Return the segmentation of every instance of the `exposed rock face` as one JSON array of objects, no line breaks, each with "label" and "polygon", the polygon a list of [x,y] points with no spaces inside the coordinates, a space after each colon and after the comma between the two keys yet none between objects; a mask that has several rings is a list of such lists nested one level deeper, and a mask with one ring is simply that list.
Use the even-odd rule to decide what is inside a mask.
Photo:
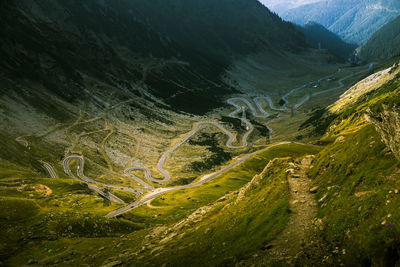
[{"label": "exposed rock face", "polygon": [[339,100],[336,101],[334,105],[333,105],[328,109],[332,112],[338,112],[347,106],[354,104],[367,94],[374,91],[379,89],[382,85],[392,79],[397,73],[397,71],[393,71],[395,67],[394,66],[372,74],[368,77],[360,81],[353,86],[341,95]]},{"label": "exposed rock face", "polygon": [[374,113],[369,110],[367,116],[366,114],[366,119],[373,124],[381,136],[382,140],[386,145],[393,153],[398,160],[400,160],[400,107],[394,107],[389,109],[385,104],[382,111],[378,113]]}]

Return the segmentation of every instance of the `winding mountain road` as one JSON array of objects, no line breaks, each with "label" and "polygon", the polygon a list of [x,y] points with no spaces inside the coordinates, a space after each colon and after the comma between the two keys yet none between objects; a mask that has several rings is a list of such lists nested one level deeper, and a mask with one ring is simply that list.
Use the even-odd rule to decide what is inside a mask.
[{"label": "winding mountain road", "polygon": [[332,88],[328,89],[313,93],[312,94],[311,96],[309,95],[305,97],[302,101],[296,104],[295,104],[294,108],[295,110],[311,99],[311,97],[314,97],[323,94],[340,89],[344,87],[344,81],[352,77],[360,74],[367,71],[372,69],[376,63],[371,63],[368,68],[367,70],[362,70],[358,72],[351,74],[348,75],[342,78],[338,81],[339,85],[339,86]]},{"label": "winding mountain road", "polygon": [[[234,168],[252,156],[266,151],[274,147],[293,142],[282,142],[240,157],[232,163],[218,171],[204,176],[198,181],[184,186],[165,188],[155,188],[133,174],[132,171],[143,171],[146,179],[153,182],[164,182],[169,181],[171,177],[168,171],[164,169],[164,165],[169,155],[186,142],[194,135],[205,126],[214,126],[229,137],[225,147],[232,149],[238,149],[247,147],[247,142],[249,135],[253,132],[254,128],[250,121],[243,117],[236,116],[247,106],[254,117],[261,118],[267,118],[271,115],[261,107],[260,101],[264,100],[268,103],[271,110],[282,112],[289,110],[287,97],[299,90],[305,88],[314,82],[309,82],[288,92],[281,98],[285,102],[281,108],[277,108],[269,96],[261,96],[253,98],[254,105],[247,99],[243,97],[236,97],[228,99],[227,103],[237,108],[229,114],[230,117],[241,120],[242,124],[246,125],[246,131],[241,140],[241,144],[235,145],[232,143],[236,142],[236,136],[218,123],[209,121],[199,122],[195,124],[193,129],[171,148],[162,154],[157,164],[158,169],[164,178],[154,178],[148,168],[135,166],[125,169],[125,175],[133,179],[140,184],[146,189],[152,190],[148,194],[144,195],[141,199],[122,208],[114,211],[106,215],[107,219],[121,215],[150,201],[162,194],[173,191],[196,187],[204,184]],[[118,203],[125,203],[110,192],[99,189],[96,185],[102,185],[107,187],[114,188],[137,194],[138,197],[141,193],[137,190],[100,183],[92,179],[85,176],[83,172],[84,164],[84,157],[77,155],[72,155],[64,159],[63,163],[65,172],[72,178],[87,183],[90,188],[111,201]],[[330,92],[345,87],[342,81],[366,71],[364,70],[349,75],[340,79],[338,86],[312,94],[314,96]],[[69,167],[69,163],[73,160],[78,161],[77,175],[79,178],[75,178]],[[293,106],[293,109],[297,109],[312,98],[307,96]],[[341,68],[336,73],[321,78],[316,82],[320,82],[325,79],[341,72]],[[369,70],[377,63],[371,63],[367,70]],[[271,127],[267,126],[272,133]]]},{"label": "winding mountain road", "polygon": [[[340,73],[341,71],[340,67],[336,73],[325,76],[314,82],[310,82],[303,85],[299,87],[293,89],[283,96],[281,99],[285,102],[283,106],[285,110],[288,110],[286,106],[289,102],[287,99],[287,97],[288,97],[295,92],[308,86],[314,83],[320,83],[321,81],[330,77],[332,77],[336,74]],[[307,101],[305,101],[302,103],[300,102],[297,108],[299,107]]]},{"label": "winding mountain road", "polygon": [[22,139],[24,137],[22,136],[18,137],[15,139],[15,140],[22,145],[26,147],[29,147],[29,144],[26,140]]},{"label": "winding mountain road", "polygon": [[204,175],[201,179],[197,182],[182,186],[177,187],[163,188],[158,188],[143,196],[140,200],[130,204],[120,209],[113,211],[106,215],[106,218],[111,218],[119,216],[131,210],[141,206],[161,195],[169,192],[181,190],[200,186],[216,178],[234,168],[250,158],[251,157],[260,153],[262,153],[274,147],[291,143],[292,142],[282,142],[270,146],[266,148],[257,151],[240,157],[232,163],[228,165],[222,169],[211,174]]},{"label": "winding mountain road", "polygon": [[40,160],[38,161],[43,165],[50,175],[51,178],[57,178],[57,174],[54,168],[48,163],[44,161]]},{"label": "winding mountain road", "polygon": [[163,167],[168,156],[169,155],[184,143],[190,139],[194,135],[203,127],[209,125],[216,127],[228,136],[228,141],[226,142],[226,146],[231,149],[235,149],[247,147],[247,142],[248,136],[253,132],[254,128],[252,124],[246,120],[245,122],[247,126],[247,132],[242,136],[242,145],[232,145],[236,140],[235,136],[221,125],[217,123],[213,122],[200,122],[196,124],[195,128],[176,144],[162,155],[157,165],[160,172],[164,175],[165,179],[157,179],[151,176],[151,172],[148,168],[140,167],[131,167],[125,170],[126,175],[132,178],[144,187],[148,189],[154,189],[154,188],[136,176],[132,174],[132,171],[136,171],[138,170],[143,171],[147,180],[155,182],[163,182],[170,181],[171,177],[168,171]]},{"label": "winding mountain road", "polygon": [[[107,190],[101,189],[95,185],[101,185],[110,188],[132,193],[139,197],[142,193],[135,189],[130,188],[121,186],[112,185],[104,183],[98,182],[84,175],[83,171],[84,169],[84,163],[85,161],[83,157],[79,155],[71,155],[64,159],[63,164],[64,170],[67,175],[72,178],[80,182],[86,183],[91,190],[95,191],[112,202],[123,204],[125,204],[125,202]],[[78,161],[77,173],[77,177],[71,172],[69,165],[71,161]]]},{"label": "winding mountain road", "polygon": [[[241,102],[248,106],[254,117],[266,118],[271,115],[263,109],[259,102],[261,100],[266,100],[272,110],[282,112],[289,110],[286,106],[289,102],[286,98],[295,92],[303,88],[312,83],[312,81],[292,90],[281,98],[285,101],[285,103],[282,108],[276,108],[273,103],[272,99],[268,96],[260,97],[255,97],[253,101],[261,114],[261,116],[247,98],[239,97],[231,98],[227,100],[227,103],[236,107],[236,110],[229,114],[230,117],[239,119],[246,124],[248,130],[243,137],[241,146],[233,146],[232,143],[235,140],[233,134],[217,123],[211,122],[203,122],[197,123],[196,127],[178,143],[165,153],[163,154],[158,163],[157,168],[163,173],[165,177],[163,180],[153,178],[149,169],[145,168],[132,167],[125,170],[126,174],[133,178],[141,184],[148,188],[153,188],[130,172],[135,170],[141,170],[145,172],[146,179],[159,182],[162,181],[166,181],[170,179],[170,175],[163,167],[167,156],[194,135],[202,126],[207,124],[212,125],[218,128],[227,135],[228,135],[229,139],[225,145],[229,148],[242,148],[247,146],[247,139],[253,130],[253,126],[249,121],[244,118],[235,117],[244,107],[236,102]],[[248,159],[252,156],[266,151],[276,146],[291,143],[289,142],[282,142],[241,157],[234,162],[219,171],[204,176],[197,182],[183,186],[168,188],[158,188],[145,195],[142,199],[120,209],[113,211],[105,216],[108,218],[119,216],[148,202],[165,193],[199,186],[225,173]],[[319,92],[313,95],[318,95],[339,89],[344,87],[343,81],[351,77],[366,71],[362,69],[362,71],[349,75],[339,80],[339,86]],[[312,98],[308,97],[295,104],[294,108],[297,109]],[[319,79],[317,82],[319,82],[341,72],[340,68],[336,73]],[[369,70],[373,67],[375,63],[371,63],[367,70]]]}]

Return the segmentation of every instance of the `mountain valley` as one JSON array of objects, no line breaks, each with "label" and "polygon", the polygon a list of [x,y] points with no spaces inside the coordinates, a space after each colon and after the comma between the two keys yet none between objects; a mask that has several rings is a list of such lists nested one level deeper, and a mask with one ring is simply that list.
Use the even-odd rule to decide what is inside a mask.
[{"label": "mountain valley", "polygon": [[[398,117],[400,70],[396,39],[385,37],[396,33],[397,19],[383,27],[363,46],[357,48],[358,61],[345,61],[357,46],[347,44],[318,24],[311,35],[279,17],[256,0],[162,0],[94,0],[84,1],[38,0],[18,0],[0,2],[0,57],[0,145],[0,266],[251,266],[394,266],[399,263],[399,174]],[[317,33],[334,46],[320,49],[311,39]],[[311,5],[318,1],[304,1]]]}]

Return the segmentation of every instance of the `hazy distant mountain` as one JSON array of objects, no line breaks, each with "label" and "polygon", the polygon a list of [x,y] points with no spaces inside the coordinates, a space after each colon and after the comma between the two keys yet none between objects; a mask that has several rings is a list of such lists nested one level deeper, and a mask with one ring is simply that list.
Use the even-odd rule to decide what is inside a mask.
[{"label": "hazy distant mountain", "polygon": [[368,42],[360,48],[358,56],[362,61],[383,60],[388,59],[394,57],[400,57],[400,16],[394,20],[384,26],[374,34]]},{"label": "hazy distant mountain", "polygon": [[275,12],[280,13],[288,10],[294,8],[304,5],[319,2],[324,0],[258,0],[270,9]]},{"label": "hazy distant mountain", "polygon": [[312,3],[308,3],[304,1],[284,0],[279,2],[272,0],[265,0],[266,4],[270,7],[285,19],[303,25],[310,21],[318,22],[328,29],[342,37],[345,41],[353,43],[361,44],[368,40],[374,32],[399,15],[400,15],[400,1],[396,0],[329,0],[319,1]]},{"label": "hazy distant mountain", "polygon": [[317,48],[326,49],[330,51],[340,57],[344,59],[348,59],[353,53],[357,46],[353,44],[349,44],[343,41],[340,37],[328,30],[320,24],[314,22],[310,22],[303,26],[298,26],[298,29],[304,33],[308,41],[312,47]]}]

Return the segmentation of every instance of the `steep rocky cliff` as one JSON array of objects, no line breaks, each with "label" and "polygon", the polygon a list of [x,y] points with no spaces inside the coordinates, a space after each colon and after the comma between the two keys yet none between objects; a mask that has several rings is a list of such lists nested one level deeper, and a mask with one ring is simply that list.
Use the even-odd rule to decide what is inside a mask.
[{"label": "steep rocky cliff", "polygon": [[365,118],[374,125],[377,131],[380,135],[383,141],[386,145],[393,153],[398,160],[400,160],[400,107],[398,106],[393,107],[389,108],[389,107],[383,104],[381,112],[376,113],[369,110]]},{"label": "steep rocky cliff", "polygon": [[388,72],[395,77],[387,83],[379,90],[388,91],[385,95],[376,98],[376,99],[369,107],[366,111],[365,118],[374,125],[382,140],[395,156],[400,161],[400,94],[399,96],[400,88],[400,68],[397,62]]}]

